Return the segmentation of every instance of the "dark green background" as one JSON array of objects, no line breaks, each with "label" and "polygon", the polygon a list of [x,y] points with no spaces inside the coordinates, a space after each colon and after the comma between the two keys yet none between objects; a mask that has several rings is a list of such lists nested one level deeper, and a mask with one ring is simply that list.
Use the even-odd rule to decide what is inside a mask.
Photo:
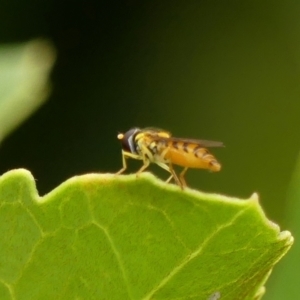
[{"label": "dark green background", "polygon": [[[53,91],[49,101],[22,126],[4,141],[0,150],[1,160],[0,169],[1,173],[13,168],[24,167],[30,170],[36,178],[39,191],[43,195],[71,176],[91,172],[116,172],[121,166],[120,145],[116,138],[117,133],[125,131],[134,126],[154,126],[170,130],[174,136],[218,140],[225,142],[226,148],[212,150],[223,166],[221,173],[213,174],[204,171],[192,170],[188,172],[187,179],[191,187],[211,192],[215,192],[245,198],[256,192],[260,194],[261,203],[269,217],[286,229],[290,229],[285,209],[287,191],[300,147],[300,1],[294,1],[120,1],[64,1],[36,0],[15,2],[3,1],[0,13],[0,42],[20,42],[39,37],[49,38],[57,48],[58,59],[52,74]],[[165,172],[155,167],[150,169],[163,178],[168,178]],[[132,172],[140,166],[137,162],[130,162]]]}]

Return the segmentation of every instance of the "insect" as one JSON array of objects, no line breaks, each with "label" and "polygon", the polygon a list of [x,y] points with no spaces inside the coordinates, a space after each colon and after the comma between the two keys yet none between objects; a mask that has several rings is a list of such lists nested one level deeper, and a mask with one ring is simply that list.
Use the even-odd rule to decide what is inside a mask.
[{"label": "insect", "polygon": [[[172,137],[168,131],[150,127],[142,129],[138,128],[133,128],[129,130],[124,134],[120,133],[117,137],[121,142],[122,146],[122,159],[123,167],[117,174],[123,173],[127,168],[126,158],[131,158],[143,161],[143,166],[135,173],[138,175],[142,172],[152,163],[154,163],[171,173],[171,175],[166,182],[170,182],[173,178],[182,189],[186,186],[186,182],[184,176],[188,168],[196,168],[207,169],[214,172],[220,171],[221,167],[220,163],[215,158],[205,147],[224,147],[223,143],[214,141],[188,139]],[[185,168],[181,172],[178,177],[173,168],[173,165],[178,165]]]}]

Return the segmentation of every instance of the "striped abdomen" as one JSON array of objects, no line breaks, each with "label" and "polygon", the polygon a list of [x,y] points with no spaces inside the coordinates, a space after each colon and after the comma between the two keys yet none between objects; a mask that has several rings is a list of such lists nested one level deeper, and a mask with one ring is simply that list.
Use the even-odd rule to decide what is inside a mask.
[{"label": "striped abdomen", "polygon": [[198,144],[176,141],[172,141],[168,141],[167,149],[168,149],[165,153],[164,158],[168,160],[173,164],[179,165],[184,167],[193,168],[198,168],[207,169],[215,172],[220,171],[221,167],[219,163],[212,154],[210,154],[208,150],[202,146]]}]

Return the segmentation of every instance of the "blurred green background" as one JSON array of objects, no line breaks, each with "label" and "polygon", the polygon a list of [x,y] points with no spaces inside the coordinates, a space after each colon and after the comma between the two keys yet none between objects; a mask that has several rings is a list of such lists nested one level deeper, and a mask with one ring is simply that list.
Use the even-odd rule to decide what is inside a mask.
[{"label": "blurred green background", "polygon": [[[48,38],[57,50],[57,60],[51,75],[52,93],[46,103],[1,144],[0,153],[1,160],[0,169],[2,173],[14,168],[23,167],[29,169],[37,180],[37,187],[42,196],[71,176],[91,172],[114,172],[121,168],[121,151],[116,135],[134,126],[154,126],[166,129],[179,137],[219,140],[225,143],[226,148],[212,150],[224,167],[220,173],[213,174],[205,171],[191,170],[187,173],[187,181],[193,188],[245,198],[257,191],[267,215],[284,229],[294,230],[290,216],[286,212],[288,190],[300,147],[300,1],[150,1],[98,1],[94,0],[82,1],[29,0],[17,2],[3,2],[0,12],[0,43],[24,42],[36,38]],[[284,299],[277,293],[271,292],[280,284],[275,273],[268,284],[265,299]],[[154,165],[151,170],[163,179],[169,176]],[[129,172],[136,170],[140,164],[131,160]],[[297,257],[293,264],[298,264]]]}]

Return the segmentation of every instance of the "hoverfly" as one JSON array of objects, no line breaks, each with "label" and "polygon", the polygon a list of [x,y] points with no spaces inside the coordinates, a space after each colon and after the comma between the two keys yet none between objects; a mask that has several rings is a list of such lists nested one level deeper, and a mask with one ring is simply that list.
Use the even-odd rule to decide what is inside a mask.
[{"label": "hoverfly", "polygon": [[[205,147],[223,147],[223,143],[214,141],[188,139],[172,137],[170,132],[155,128],[147,128],[143,129],[137,128],[132,128],[124,134],[120,133],[117,137],[121,142],[122,146],[122,157],[123,167],[117,174],[123,173],[127,168],[126,158],[131,158],[143,161],[143,166],[135,173],[138,175],[146,169],[151,163],[155,163],[162,168],[168,171],[171,175],[166,182],[170,182],[172,178],[182,189],[186,186],[186,182],[184,176],[188,168],[196,168],[207,169],[214,172],[220,171],[221,167],[220,163],[215,158]],[[185,168],[181,172],[178,177],[173,168],[173,165],[178,165]]]}]

